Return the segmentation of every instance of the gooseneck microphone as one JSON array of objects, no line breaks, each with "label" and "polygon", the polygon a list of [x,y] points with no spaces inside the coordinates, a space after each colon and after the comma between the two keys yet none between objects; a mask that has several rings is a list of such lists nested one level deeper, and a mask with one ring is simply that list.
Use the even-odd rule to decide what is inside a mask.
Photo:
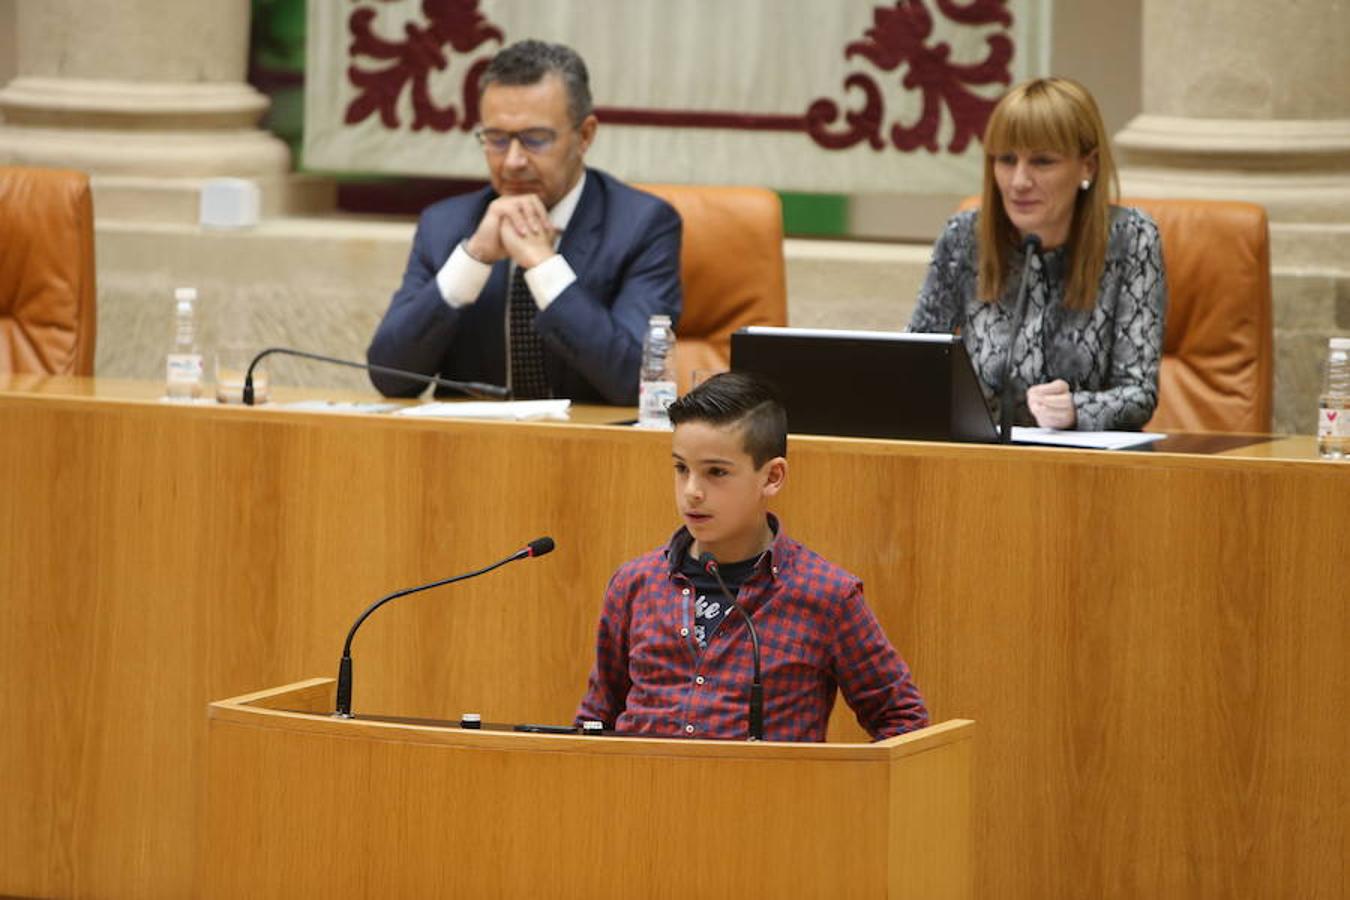
[{"label": "gooseneck microphone", "polygon": [[752,741],[762,741],[764,736],[763,695],[760,645],[756,629],[750,617],[728,589],[720,573],[719,565],[709,552],[699,556],[699,562],[707,572],[715,578],[724,596],[734,610],[738,612],[747,626],[752,645],[753,673],[749,697],[749,720],[748,739]]},{"label": "gooseneck microphone", "polygon": [[1005,356],[1000,403],[1000,428],[999,437],[1000,443],[1010,444],[1014,405],[1012,386],[1014,348],[1025,316],[1030,272],[1032,259],[1038,253],[1041,242],[1039,235],[1028,234],[1022,244],[1024,263],[1014,315],[1013,326]]},{"label": "gooseneck microphone", "polygon": [[254,387],[253,376],[256,365],[267,356],[274,354],[285,355],[373,372],[404,377],[412,380],[447,388],[485,399],[500,400],[509,398],[509,392],[505,387],[479,382],[466,382],[450,380],[401,369],[374,364],[355,362],[285,347],[271,347],[261,351],[253,357],[246,372],[242,394],[243,404],[254,405]]},{"label": "gooseneck microphone", "polygon": [[361,625],[374,611],[386,603],[397,598],[482,575],[516,560],[546,555],[556,547],[552,537],[541,537],[530,542],[524,547],[507,557],[478,570],[391,593],[372,604],[358,617],[346,636],[339,668],[334,717],[352,718],[351,705],[353,674],[351,647],[354,636]]}]

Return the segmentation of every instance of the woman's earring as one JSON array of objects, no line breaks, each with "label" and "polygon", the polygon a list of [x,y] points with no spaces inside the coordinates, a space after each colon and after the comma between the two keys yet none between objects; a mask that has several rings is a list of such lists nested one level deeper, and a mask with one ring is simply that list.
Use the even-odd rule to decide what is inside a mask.
[{"label": "woman's earring", "polygon": [[1086,191],[1091,187],[1091,181],[1088,179],[1083,179],[1080,183],[1081,190]]}]

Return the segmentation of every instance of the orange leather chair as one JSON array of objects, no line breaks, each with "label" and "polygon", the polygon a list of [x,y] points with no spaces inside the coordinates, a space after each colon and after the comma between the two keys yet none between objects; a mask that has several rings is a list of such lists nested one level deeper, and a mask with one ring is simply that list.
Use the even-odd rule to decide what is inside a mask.
[{"label": "orange leather chair", "polygon": [[95,271],[92,200],[87,176],[81,172],[22,167],[0,167],[0,373],[38,373],[92,376],[96,334]]},{"label": "orange leather chair", "polygon": [[[1273,404],[1273,338],[1268,221],[1265,209],[1250,203],[1213,200],[1122,198],[1121,205],[1137,207],[1152,216],[1160,231],[1168,291],[1168,298],[1157,410],[1145,429],[1152,431],[1204,431],[1265,433],[1271,429]],[[962,209],[979,206],[979,198],[967,198]]]},{"label": "orange leather chair", "polygon": [[730,334],[742,327],[752,325],[786,326],[787,316],[781,204],[776,193],[762,188],[664,185],[640,185],[642,189],[663,198],[675,208],[683,222],[681,269],[683,289],[683,308],[677,328],[676,365],[680,394],[690,389],[693,371],[713,372],[730,368]]},{"label": "orange leather chair", "polygon": [[1140,199],[1121,201],[1145,211],[1158,223],[1169,290],[1158,406],[1146,429],[1153,431],[1206,431],[1266,433],[1272,428],[1274,358],[1268,221],[1265,208],[1251,203],[1176,199]]}]

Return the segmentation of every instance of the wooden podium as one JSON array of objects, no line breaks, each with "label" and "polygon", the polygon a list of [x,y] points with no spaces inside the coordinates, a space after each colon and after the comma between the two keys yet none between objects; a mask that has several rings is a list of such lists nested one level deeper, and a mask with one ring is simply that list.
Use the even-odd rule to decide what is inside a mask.
[{"label": "wooden podium", "polygon": [[874,744],[778,744],[532,734],[332,717],[334,682],[317,679],[211,704],[209,714],[209,772],[198,882],[205,897],[553,897],[616,898],[787,897],[966,898],[972,896],[972,721],[956,720]]}]

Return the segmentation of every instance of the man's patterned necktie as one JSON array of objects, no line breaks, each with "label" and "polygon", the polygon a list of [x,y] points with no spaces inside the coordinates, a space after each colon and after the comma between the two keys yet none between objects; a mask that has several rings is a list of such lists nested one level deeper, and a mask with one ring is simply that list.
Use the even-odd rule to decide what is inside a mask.
[{"label": "man's patterned necktie", "polygon": [[538,309],[524,278],[524,268],[516,265],[511,279],[509,295],[510,357],[510,381],[513,399],[536,399],[549,397],[551,393],[545,373],[543,345],[534,324]]}]

